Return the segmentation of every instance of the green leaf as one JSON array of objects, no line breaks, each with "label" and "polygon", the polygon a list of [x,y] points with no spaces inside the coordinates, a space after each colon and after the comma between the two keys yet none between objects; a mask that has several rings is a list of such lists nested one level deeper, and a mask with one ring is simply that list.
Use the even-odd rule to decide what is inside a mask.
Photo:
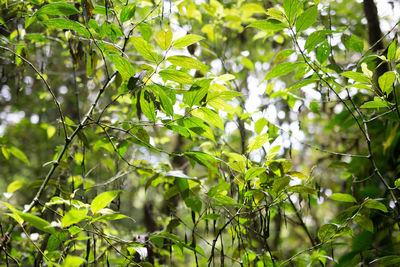
[{"label": "green leaf", "polygon": [[14,211],[17,215],[25,221],[29,223],[36,228],[44,232],[50,233],[52,234],[56,232],[54,228],[52,227],[50,223],[43,219],[39,217],[32,214],[25,213],[17,211]]},{"label": "green leaf", "polygon": [[15,147],[10,147],[7,149],[9,153],[10,153],[20,160],[28,165],[30,165],[30,162],[26,155],[19,149]]},{"label": "green leaf", "polygon": [[255,69],[254,65],[252,61],[246,57],[242,57],[241,59],[241,63],[247,68],[250,70],[255,70]]},{"label": "green leaf", "polygon": [[79,34],[81,34],[88,38],[90,37],[90,33],[89,32],[83,25],[78,22],[61,18],[54,18],[56,19],[51,19],[43,21],[43,23],[47,26],[54,27],[58,29],[67,30],[73,30],[77,32]]},{"label": "green leaf", "polygon": [[158,60],[158,56],[157,53],[154,52],[150,44],[140,37],[132,36],[134,37],[131,37],[132,42],[135,48],[138,52],[141,55],[146,59],[150,61],[156,62]]},{"label": "green leaf", "polygon": [[88,209],[85,207],[75,208],[77,207],[72,207],[63,217],[61,220],[62,225],[63,227],[67,227],[73,224],[76,224],[85,219],[88,212]]},{"label": "green leaf", "polygon": [[68,228],[68,232],[69,231],[71,235],[75,235],[80,232],[84,230],[84,229],[77,226],[72,226]]},{"label": "green leaf", "polygon": [[324,224],[326,225],[322,225],[318,231],[318,237],[321,241],[325,241],[333,237],[338,231],[338,226],[333,224]]},{"label": "green leaf", "polygon": [[398,188],[399,190],[400,186],[400,178],[399,178],[395,180],[395,184],[396,188]]},{"label": "green leaf", "polygon": [[78,267],[82,265],[85,261],[83,258],[77,256],[67,255],[62,265],[62,267]]},{"label": "green leaf", "polygon": [[395,58],[396,50],[397,42],[395,41],[393,41],[389,46],[387,54],[387,59],[390,60]]},{"label": "green leaf", "polygon": [[301,1],[297,0],[284,0],[283,3],[283,8],[285,12],[287,18],[289,22],[289,24],[292,24],[295,18],[296,13],[300,7]]},{"label": "green leaf", "polygon": [[264,134],[259,135],[252,139],[249,143],[247,150],[249,152],[259,149],[269,140],[269,138],[268,134],[264,133]]},{"label": "green leaf", "polygon": [[97,213],[100,210],[106,207],[120,192],[121,191],[113,190],[115,191],[110,191],[104,192],[95,197],[91,203],[91,210],[93,214]]},{"label": "green leaf", "polygon": [[66,16],[75,14],[79,12],[75,7],[66,3],[58,2],[60,3],[51,3],[44,6],[37,11],[36,15],[66,15]]},{"label": "green leaf", "polygon": [[391,266],[396,265],[398,266],[400,262],[400,256],[396,255],[391,255],[389,256],[385,256],[372,261],[371,264],[374,263],[378,263],[378,266]]},{"label": "green leaf", "polygon": [[7,189],[7,193],[11,194],[12,193],[13,193],[21,188],[25,183],[25,181],[21,180],[18,180],[14,181],[8,185]]},{"label": "green leaf", "polygon": [[123,7],[120,14],[120,19],[121,23],[123,23],[131,19],[135,14],[136,9],[136,5],[134,2]]},{"label": "green leaf", "polygon": [[396,76],[394,72],[392,71],[385,73],[378,78],[378,81],[380,89],[384,92],[388,92],[392,90],[392,86],[395,80],[396,80]]},{"label": "green leaf", "polygon": [[196,69],[201,71],[204,72],[208,71],[208,66],[194,58],[186,56],[172,56],[166,59],[174,65],[188,69]]},{"label": "green leaf", "polygon": [[155,85],[150,85],[149,88],[157,95],[161,102],[161,105],[163,109],[167,114],[172,116],[174,113],[173,106],[176,100],[175,98],[171,98],[167,93],[168,89],[169,88],[157,85],[153,84]]},{"label": "green leaf", "polygon": [[272,187],[273,192],[276,194],[275,197],[281,192],[289,185],[291,178],[289,176],[285,176],[281,178],[279,178],[274,180]]},{"label": "green leaf", "polygon": [[135,75],[135,70],[131,63],[125,58],[119,55],[115,54],[112,54],[108,56],[110,60],[114,63],[118,71],[121,75],[124,81],[130,78]]},{"label": "green leaf", "polygon": [[259,135],[264,128],[264,127],[268,125],[269,122],[268,121],[266,118],[262,118],[258,119],[255,123],[254,129],[257,134]]},{"label": "green leaf", "polygon": [[141,94],[140,95],[140,105],[143,113],[149,120],[154,121],[156,120],[156,111],[154,102],[151,95],[147,90],[143,90]]},{"label": "green leaf", "polygon": [[303,64],[305,63],[298,62],[292,63],[294,62],[286,62],[276,66],[268,73],[264,79],[264,81],[270,80],[270,79],[282,76],[287,74],[295,70],[299,65]]},{"label": "green leaf", "polygon": [[222,118],[216,112],[205,107],[203,107],[201,108],[192,110],[191,112],[193,116],[197,117],[201,119],[210,125],[213,126],[220,128],[222,130],[224,130],[224,124]]},{"label": "green leaf", "polygon": [[287,26],[287,25],[279,21],[271,19],[266,19],[268,20],[258,20],[247,26],[259,29],[265,31],[269,31],[274,32],[282,30],[288,27]]},{"label": "green leaf", "polygon": [[356,202],[356,200],[352,195],[343,193],[335,193],[328,197],[331,199],[336,201],[347,202]]},{"label": "green leaf", "polygon": [[360,108],[388,108],[389,106],[387,102],[383,100],[380,99],[376,100],[367,102],[360,106]]},{"label": "green leaf", "polygon": [[159,74],[163,79],[173,81],[182,84],[190,84],[194,82],[193,80],[194,78],[189,74],[179,70],[167,69],[159,71]]},{"label": "green leaf", "polygon": [[219,194],[212,197],[214,198],[212,199],[216,200],[216,203],[212,205],[215,206],[226,206],[243,207],[247,207],[247,206],[236,202],[234,199],[226,195],[221,195]]},{"label": "green leaf", "polygon": [[208,87],[203,87],[195,85],[193,85],[190,89],[183,94],[183,103],[187,104],[190,108],[191,107],[195,105],[200,105],[202,100],[205,98],[208,92]]},{"label": "green leaf", "polygon": [[297,186],[292,186],[287,189],[288,192],[299,193],[303,193],[315,195],[317,192],[317,190],[313,188],[307,186],[301,185],[295,185]]},{"label": "green leaf", "polygon": [[385,205],[382,203],[376,200],[372,199],[368,199],[364,201],[362,205],[368,208],[373,209],[379,210],[383,212],[388,212],[388,211]]},{"label": "green leaf", "polygon": [[185,118],[183,121],[184,126],[188,129],[197,134],[207,138],[215,142],[215,139],[212,131],[210,127],[204,123],[201,119],[195,117],[191,117],[189,118]]},{"label": "green leaf", "polygon": [[152,34],[152,28],[150,24],[145,22],[141,23],[139,23],[139,28],[141,35],[146,42],[149,42]]},{"label": "green leaf", "polygon": [[370,232],[374,232],[374,228],[373,223],[371,219],[365,215],[361,214],[357,214],[354,218],[354,221],[360,226],[364,229]]},{"label": "green leaf", "polygon": [[121,214],[120,214],[114,213],[116,214],[106,214],[95,218],[91,221],[93,222],[101,220],[106,221],[118,220],[126,218],[133,220],[131,221],[135,221],[135,220],[125,215]]},{"label": "green leaf", "polygon": [[249,169],[246,171],[245,178],[243,178],[247,181],[252,179],[265,172],[266,170],[266,168],[262,167],[254,167]]},{"label": "green leaf", "polygon": [[165,31],[164,29],[157,34],[156,39],[157,43],[161,49],[166,50],[168,49],[172,41],[173,37],[173,35],[171,31],[169,30]]},{"label": "green leaf", "polygon": [[68,232],[61,231],[63,232],[57,232],[51,235],[50,236],[48,240],[47,246],[47,250],[49,251],[53,251],[57,249],[60,244],[66,240],[68,236]]},{"label": "green leaf", "polygon": [[321,45],[317,47],[316,54],[317,59],[320,63],[324,63],[329,56],[331,50],[330,47],[329,43],[326,41],[321,44]]},{"label": "green leaf", "polygon": [[313,50],[316,46],[326,40],[326,37],[329,32],[330,31],[324,30],[319,30],[321,31],[316,31],[312,33],[307,37],[305,45],[305,49],[309,52]]},{"label": "green leaf", "polygon": [[178,39],[174,42],[173,46],[177,48],[183,48],[188,46],[201,40],[206,39],[203,37],[198,35],[192,34],[188,34],[190,35],[187,35]]},{"label": "green leaf", "polygon": [[352,49],[360,53],[362,53],[364,46],[364,42],[360,38],[353,34],[352,34],[349,41],[349,44]]},{"label": "green leaf", "polygon": [[218,175],[219,175],[219,173],[217,169],[215,167],[216,165],[220,160],[216,158],[209,154],[203,152],[197,151],[192,151],[190,152],[185,152],[184,155],[193,160],[206,167],[211,171]]},{"label": "green leaf", "polygon": [[356,72],[349,71],[339,74],[350,79],[352,79],[357,82],[370,84],[371,82],[371,80],[362,73]]},{"label": "green leaf", "polygon": [[316,20],[318,15],[318,10],[317,5],[313,5],[315,6],[310,7],[297,18],[295,24],[297,33],[305,30],[311,26]]},{"label": "green leaf", "polygon": [[187,207],[196,212],[200,213],[201,211],[202,205],[202,201],[197,197],[187,197],[184,201]]}]

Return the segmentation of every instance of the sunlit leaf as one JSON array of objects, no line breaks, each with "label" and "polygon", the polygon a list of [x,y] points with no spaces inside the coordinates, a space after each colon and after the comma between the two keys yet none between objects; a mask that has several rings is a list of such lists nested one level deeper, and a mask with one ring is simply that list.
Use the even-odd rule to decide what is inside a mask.
[{"label": "sunlit leaf", "polygon": [[251,27],[266,31],[270,31],[274,32],[282,30],[288,27],[286,25],[280,21],[269,19],[265,20],[258,20],[247,26],[250,27]]},{"label": "sunlit leaf", "polygon": [[160,71],[159,74],[163,79],[172,81],[183,84],[189,84],[193,83],[193,77],[189,74],[179,70],[167,69]]},{"label": "sunlit leaf", "polygon": [[139,53],[141,55],[146,59],[150,61],[154,61],[154,62],[158,60],[158,56],[157,53],[154,52],[150,44],[140,37],[133,36],[131,39],[134,46]]},{"label": "sunlit leaf", "polygon": [[205,39],[204,37],[194,34],[189,34],[174,41],[173,46],[177,48],[181,48],[186,47],[201,40]]},{"label": "sunlit leaf", "polygon": [[131,19],[135,14],[136,9],[136,5],[134,2],[123,7],[120,14],[120,21],[123,23]]},{"label": "sunlit leaf", "polygon": [[201,119],[210,125],[213,126],[220,128],[222,130],[224,130],[224,124],[222,118],[216,112],[205,107],[203,107],[201,108],[192,110],[192,112],[191,112],[194,116],[199,118]]},{"label": "sunlit leaf", "polygon": [[313,5],[315,6],[310,7],[297,18],[295,23],[297,32],[300,32],[307,29],[308,28],[316,21],[318,14],[318,10],[317,5]]},{"label": "sunlit leaf", "polygon": [[352,195],[343,193],[335,193],[329,196],[329,198],[333,200],[344,202],[356,202],[356,200]]},{"label": "sunlit leaf", "polygon": [[247,151],[250,152],[259,149],[267,142],[269,138],[268,134],[265,133],[257,136],[250,141],[248,146]]},{"label": "sunlit leaf", "polygon": [[195,69],[199,70],[203,72],[208,71],[208,66],[194,58],[186,56],[172,56],[166,59],[174,65],[188,69]]},{"label": "sunlit leaf", "polygon": [[63,227],[67,227],[73,224],[76,224],[85,219],[88,212],[88,209],[85,207],[75,208],[77,207],[73,207],[62,217],[61,222]]},{"label": "sunlit leaf", "polygon": [[57,3],[51,3],[44,6],[37,11],[36,15],[43,15],[41,14],[50,15],[71,15],[75,14],[79,12],[75,7],[66,3],[59,2]]},{"label": "sunlit leaf", "polygon": [[10,147],[7,149],[9,153],[13,155],[20,160],[28,165],[30,165],[30,162],[26,155],[19,149],[15,147]]},{"label": "sunlit leaf", "polygon": [[119,195],[120,191],[114,190],[116,191],[110,191],[104,192],[96,196],[91,203],[91,210],[93,214],[97,213],[100,210],[106,207],[113,199]]},{"label": "sunlit leaf", "polygon": [[388,92],[392,90],[392,86],[395,80],[396,80],[396,76],[394,72],[390,71],[385,73],[378,78],[378,81],[380,89],[384,92]]},{"label": "sunlit leaf", "polygon": [[157,38],[156,39],[157,43],[160,47],[161,49],[166,50],[168,49],[172,41],[173,37],[173,35],[171,31],[169,30],[165,31],[164,29],[157,34]]}]

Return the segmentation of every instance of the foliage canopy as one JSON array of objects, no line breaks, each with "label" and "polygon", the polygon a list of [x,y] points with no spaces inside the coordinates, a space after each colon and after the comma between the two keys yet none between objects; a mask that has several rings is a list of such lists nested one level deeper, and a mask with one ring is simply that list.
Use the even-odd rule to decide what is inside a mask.
[{"label": "foliage canopy", "polygon": [[[0,266],[167,266],[175,264],[181,266],[313,266],[398,265],[400,261],[400,192],[399,91],[400,47],[398,43],[398,13],[379,17],[374,1],[302,1],[298,0],[240,1],[108,1],[51,1],[37,0],[21,1],[1,0],[0,36],[0,148],[0,199]],[[383,5],[400,9],[394,1],[379,1]]]}]

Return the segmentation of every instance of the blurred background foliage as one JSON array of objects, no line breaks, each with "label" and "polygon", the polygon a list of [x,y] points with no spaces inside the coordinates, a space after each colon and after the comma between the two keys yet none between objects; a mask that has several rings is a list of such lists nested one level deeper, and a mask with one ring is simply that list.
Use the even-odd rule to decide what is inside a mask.
[{"label": "blurred background foliage", "polygon": [[395,1],[303,1],[295,0],[273,1],[89,1],[19,1],[1,0],[0,33],[0,193],[1,242],[0,261],[1,266],[81,266],[164,266],[174,265],[183,266],[354,266],[358,265],[395,266],[400,262],[399,207],[399,112],[398,103],[400,47],[398,43],[400,4]]}]

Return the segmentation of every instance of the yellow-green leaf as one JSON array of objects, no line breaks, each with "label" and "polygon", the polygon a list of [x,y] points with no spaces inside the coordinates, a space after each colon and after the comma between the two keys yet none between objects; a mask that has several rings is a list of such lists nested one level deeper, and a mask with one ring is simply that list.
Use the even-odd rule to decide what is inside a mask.
[{"label": "yellow-green leaf", "polygon": [[394,72],[392,71],[385,73],[378,78],[378,81],[380,89],[384,92],[391,92],[392,90],[392,86],[396,78],[396,76]]},{"label": "yellow-green leaf", "polygon": [[15,181],[14,181],[10,184],[8,185],[7,189],[7,193],[11,194],[12,193],[16,191],[22,187],[25,183],[25,181],[21,180],[17,180]]},{"label": "yellow-green leaf", "polygon": [[131,37],[132,41],[133,44],[136,49],[140,55],[141,55],[146,59],[150,61],[157,61],[158,57],[157,53],[154,52],[150,44],[146,42],[143,38],[134,36],[135,37]]},{"label": "yellow-green leaf", "polygon": [[100,210],[106,207],[120,192],[121,191],[116,190],[114,191],[110,191],[104,192],[95,197],[91,203],[91,210],[93,214],[97,213]]},{"label": "yellow-green leaf", "polygon": [[160,71],[159,74],[163,79],[173,81],[182,84],[189,84],[193,83],[193,77],[189,74],[182,71],[170,69],[167,69]]},{"label": "yellow-green leaf", "polygon": [[165,31],[164,29],[163,31],[161,31],[157,34],[156,39],[157,43],[161,49],[166,50],[168,49],[172,41],[173,37],[173,35],[171,31],[169,30]]},{"label": "yellow-green leaf", "polygon": [[208,66],[194,58],[186,56],[172,56],[166,59],[174,65],[188,69],[196,69],[201,71],[204,72],[208,71]]},{"label": "yellow-green leaf", "polygon": [[205,107],[203,107],[201,108],[192,110],[192,115],[201,119],[210,125],[213,126],[220,128],[222,130],[224,130],[224,124],[222,118],[214,111]]},{"label": "yellow-green leaf", "polygon": [[10,153],[28,165],[30,165],[30,162],[26,155],[19,149],[15,147],[10,147],[9,149],[8,147],[8,152]]},{"label": "yellow-green leaf", "polygon": [[178,39],[174,42],[173,46],[177,48],[181,48],[186,47],[192,44],[204,39],[204,37],[198,35],[192,34],[188,34],[190,35],[187,35]]},{"label": "yellow-green leaf", "polygon": [[328,197],[330,198],[330,199],[343,202],[356,202],[356,200],[352,195],[343,193],[335,193]]},{"label": "yellow-green leaf", "polygon": [[267,133],[259,135],[251,140],[248,146],[248,152],[250,152],[261,148],[268,140],[269,138]]}]

